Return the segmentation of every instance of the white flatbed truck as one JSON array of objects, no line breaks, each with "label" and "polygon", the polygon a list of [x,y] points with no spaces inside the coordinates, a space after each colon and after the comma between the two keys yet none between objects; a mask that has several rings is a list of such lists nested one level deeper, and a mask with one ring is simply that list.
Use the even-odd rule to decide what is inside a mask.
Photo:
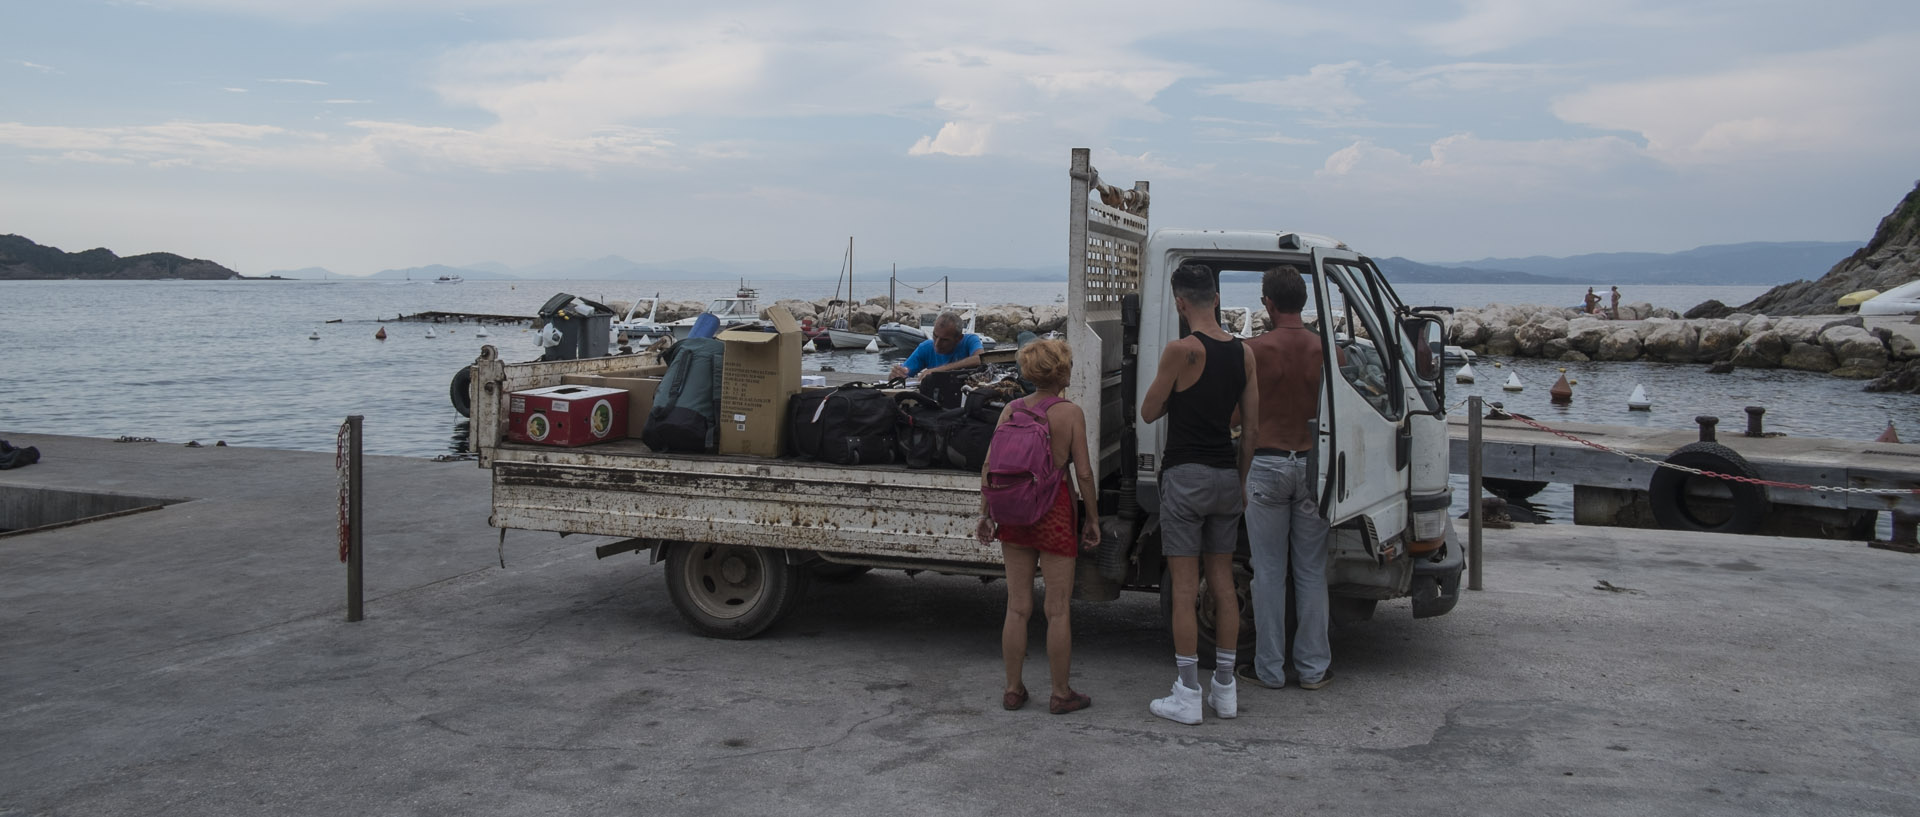
[{"label": "white flatbed truck", "polygon": [[[1074,150],[1070,172],[1067,337],[1076,361],[1067,397],[1084,407],[1099,487],[1103,544],[1077,566],[1076,598],[1107,600],[1125,590],[1162,592],[1163,561],[1159,550],[1158,479],[1166,425],[1139,423],[1136,409],[1155,372],[1159,350],[1182,332],[1169,286],[1170,272],[1186,261],[1205,263],[1217,271],[1259,271],[1282,262],[1308,269],[1312,302],[1335,305],[1318,324],[1327,350],[1315,464],[1331,534],[1329,584],[1337,621],[1369,618],[1377,601],[1410,596],[1415,617],[1445,614],[1457,600],[1463,553],[1449,513],[1447,426],[1440,382],[1442,317],[1402,305],[1372,262],[1330,239],[1284,231],[1148,230],[1148,184],[1119,188],[1102,184],[1084,149]],[[492,526],[625,538],[600,548],[602,556],[634,550],[666,562],[666,590],[691,628],[710,637],[749,638],[767,629],[801,602],[813,575],[899,568],[991,577],[1005,575],[998,546],[982,547],[973,536],[980,502],[978,473],[897,466],[839,466],[803,460],[652,452],[635,439],[567,449],[515,443],[505,436],[509,392],[559,384],[564,375],[605,373],[634,366],[633,356],[507,364],[488,346],[471,368],[472,437],[481,467],[492,470]],[[1213,607],[1204,584],[1198,604],[1205,625]],[[1250,572],[1242,568],[1236,592],[1245,595]],[[1242,626],[1243,646],[1251,645],[1251,619]]]}]

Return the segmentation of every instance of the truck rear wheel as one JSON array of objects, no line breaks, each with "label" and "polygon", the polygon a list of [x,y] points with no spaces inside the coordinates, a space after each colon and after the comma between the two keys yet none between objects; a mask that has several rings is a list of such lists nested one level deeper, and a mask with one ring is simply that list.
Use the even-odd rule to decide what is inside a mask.
[{"label": "truck rear wheel", "polygon": [[[1234,589],[1239,603],[1240,627],[1235,650],[1238,658],[1250,660],[1256,643],[1251,598],[1251,572],[1244,564],[1236,562],[1233,569]],[[1216,624],[1213,591],[1203,572],[1195,602],[1198,627],[1199,664],[1205,669],[1214,667],[1217,645],[1215,641]],[[1173,606],[1173,595],[1170,571],[1163,567],[1160,585],[1162,615],[1170,624]]]},{"label": "truck rear wheel", "polygon": [[670,599],[685,621],[698,633],[715,638],[748,639],[766,630],[797,605],[806,588],[803,568],[789,563],[781,549],[725,544],[675,542],[668,547],[665,576]]}]

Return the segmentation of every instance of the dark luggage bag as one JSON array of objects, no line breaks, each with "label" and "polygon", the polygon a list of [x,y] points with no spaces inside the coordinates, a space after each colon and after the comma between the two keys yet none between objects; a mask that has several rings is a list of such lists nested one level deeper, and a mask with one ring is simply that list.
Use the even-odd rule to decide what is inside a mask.
[{"label": "dark luggage bag", "polygon": [[859,384],[852,384],[831,390],[803,392],[792,397],[788,405],[788,435],[791,453],[802,457],[840,465],[888,464],[896,461],[898,407],[894,400],[877,389]]}]

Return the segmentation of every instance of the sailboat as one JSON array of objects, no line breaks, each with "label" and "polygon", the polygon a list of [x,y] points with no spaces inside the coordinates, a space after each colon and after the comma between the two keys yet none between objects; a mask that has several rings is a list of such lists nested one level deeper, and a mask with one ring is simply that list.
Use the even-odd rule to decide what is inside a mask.
[{"label": "sailboat", "polygon": [[[847,349],[864,350],[870,345],[874,345],[877,352],[878,335],[853,331],[847,317],[843,316],[832,323],[826,333],[835,349]],[[846,258],[846,271],[848,294],[846,312],[850,315],[858,302],[853,298],[852,287],[853,257],[853,238],[850,235]]]}]

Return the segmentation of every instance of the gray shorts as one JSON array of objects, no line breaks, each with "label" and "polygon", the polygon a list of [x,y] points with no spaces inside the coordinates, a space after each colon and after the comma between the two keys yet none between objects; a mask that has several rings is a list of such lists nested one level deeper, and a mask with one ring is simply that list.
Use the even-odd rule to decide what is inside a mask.
[{"label": "gray shorts", "polygon": [[1244,508],[1244,493],[1238,470],[1190,463],[1173,466],[1162,472],[1160,480],[1160,505],[1162,552],[1164,556],[1197,556],[1203,553],[1233,553],[1237,547],[1240,524]]}]

